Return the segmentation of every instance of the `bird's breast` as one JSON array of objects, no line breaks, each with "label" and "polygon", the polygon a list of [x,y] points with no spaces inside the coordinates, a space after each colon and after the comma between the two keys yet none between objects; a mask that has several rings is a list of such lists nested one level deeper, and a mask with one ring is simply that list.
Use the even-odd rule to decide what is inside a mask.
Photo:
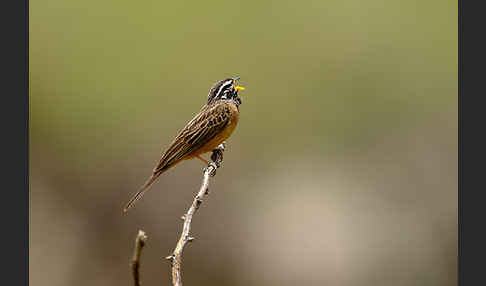
[{"label": "bird's breast", "polygon": [[231,136],[237,125],[239,120],[239,112],[237,106],[233,103],[227,103],[230,109],[231,113],[229,122],[224,129],[220,132],[208,142],[204,145],[196,155],[205,153],[210,152],[216,148],[220,144]]}]

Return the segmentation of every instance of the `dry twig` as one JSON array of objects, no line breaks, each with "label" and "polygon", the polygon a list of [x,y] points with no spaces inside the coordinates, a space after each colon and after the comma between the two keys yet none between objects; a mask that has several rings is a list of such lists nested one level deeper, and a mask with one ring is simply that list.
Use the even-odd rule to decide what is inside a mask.
[{"label": "dry twig", "polygon": [[140,230],[139,231],[135,241],[135,247],[133,256],[132,261],[132,273],[134,281],[134,285],[136,286],[140,286],[140,274],[139,270],[140,266],[140,259],[142,248],[144,247],[147,236],[146,236],[144,231]]},{"label": "dry twig", "polygon": [[213,152],[211,156],[212,161],[207,168],[204,169],[204,174],[202,184],[190,207],[186,213],[182,218],[184,220],[182,233],[178,242],[172,254],[165,258],[171,261],[172,269],[172,282],[174,286],[182,286],[181,275],[181,264],[183,251],[187,242],[194,240],[194,238],[190,236],[190,231],[192,219],[193,216],[202,203],[202,198],[209,193],[208,192],[209,179],[215,175],[223,159],[223,152],[225,148],[225,145],[223,141]]}]

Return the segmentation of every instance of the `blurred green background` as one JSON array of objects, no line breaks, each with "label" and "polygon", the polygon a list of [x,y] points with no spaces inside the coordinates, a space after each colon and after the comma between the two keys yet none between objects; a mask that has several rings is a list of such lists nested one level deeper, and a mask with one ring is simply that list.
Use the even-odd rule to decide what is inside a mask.
[{"label": "blurred green background", "polygon": [[222,167],[210,185],[211,193],[192,222],[195,241],[184,252],[183,281],[188,285],[456,285],[457,222],[457,2],[433,0],[257,1],[74,1],[48,0],[30,2],[30,206],[30,285],[132,285],[129,264],[137,231],[143,229],[150,236],[142,258],[142,281],[144,285],[170,285],[169,263],[162,259],[172,251],[183,227],[179,217],[186,211],[201,181],[202,165],[198,160],[187,161],[166,173],[128,214],[122,215],[122,207],[144,181],[173,137],[201,109],[212,83],[230,76],[240,76],[243,87],[240,124],[228,142]]}]

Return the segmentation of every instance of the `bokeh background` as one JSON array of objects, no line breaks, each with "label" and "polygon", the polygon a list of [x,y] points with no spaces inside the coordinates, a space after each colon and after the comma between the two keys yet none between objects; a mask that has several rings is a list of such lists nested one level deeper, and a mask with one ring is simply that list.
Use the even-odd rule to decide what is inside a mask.
[{"label": "bokeh background", "polygon": [[183,281],[188,285],[456,285],[457,216],[457,2],[450,0],[240,1],[125,1],[95,0],[77,1],[47,0],[30,2],[30,282],[34,286],[89,285],[132,285],[129,264],[137,231],[142,228],[150,236],[142,258],[142,281],[144,285],[170,285],[169,263],[162,258],[171,253],[183,227],[180,216],[186,211],[201,182],[202,165],[198,160],[184,162],[164,175],[130,213],[122,215],[121,208],[146,179],[165,147],[205,102],[210,85],[229,76],[240,76],[243,87],[240,124],[228,143],[222,168],[210,184],[211,193],[193,220],[194,241],[184,252]]}]

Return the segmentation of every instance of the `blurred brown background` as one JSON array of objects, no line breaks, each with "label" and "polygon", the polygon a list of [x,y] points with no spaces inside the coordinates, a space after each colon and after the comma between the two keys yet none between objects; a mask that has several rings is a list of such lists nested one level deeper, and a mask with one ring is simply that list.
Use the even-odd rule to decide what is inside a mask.
[{"label": "blurred brown background", "polygon": [[137,230],[144,229],[150,237],[141,262],[143,285],[169,285],[169,263],[162,259],[173,250],[183,225],[179,217],[186,211],[201,181],[202,165],[198,160],[184,162],[164,175],[131,212],[122,216],[122,207],[149,175],[161,152],[204,103],[211,84],[228,76],[240,76],[243,87],[240,125],[228,142],[223,165],[210,185],[211,193],[193,220],[194,243],[185,248],[182,280],[188,285],[456,285],[457,196],[457,2],[448,0],[340,1],[74,1],[48,0],[30,2],[30,154],[31,160],[30,285],[132,285],[129,263]]}]

